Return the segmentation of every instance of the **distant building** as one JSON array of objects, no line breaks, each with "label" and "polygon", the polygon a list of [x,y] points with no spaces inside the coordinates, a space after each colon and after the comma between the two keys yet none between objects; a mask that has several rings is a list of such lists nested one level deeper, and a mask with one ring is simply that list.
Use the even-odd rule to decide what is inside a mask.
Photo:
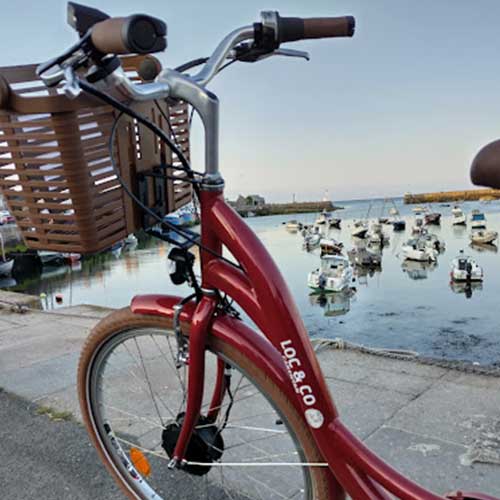
[{"label": "distant building", "polygon": [[236,210],[241,210],[256,209],[265,206],[265,199],[259,195],[254,194],[246,196],[239,195],[236,201],[231,203]]}]

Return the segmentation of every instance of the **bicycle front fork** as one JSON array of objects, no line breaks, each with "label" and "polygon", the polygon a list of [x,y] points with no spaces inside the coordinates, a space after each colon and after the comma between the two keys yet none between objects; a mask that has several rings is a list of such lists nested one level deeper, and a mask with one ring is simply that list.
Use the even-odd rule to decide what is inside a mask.
[{"label": "bicycle front fork", "polygon": [[[192,317],[189,334],[188,353],[186,362],[188,369],[187,400],[186,411],[183,418],[181,430],[174,450],[172,459],[169,463],[169,468],[181,467],[185,461],[186,452],[200,415],[204,391],[205,363],[205,352],[208,334],[218,302],[217,297],[213,296],[203,296],[197,305]],[[207,416],[211,421],[215,421],[219,413],[226,389],[225,374],[225,362],[219,359],[217,363],[217,378]]]}]

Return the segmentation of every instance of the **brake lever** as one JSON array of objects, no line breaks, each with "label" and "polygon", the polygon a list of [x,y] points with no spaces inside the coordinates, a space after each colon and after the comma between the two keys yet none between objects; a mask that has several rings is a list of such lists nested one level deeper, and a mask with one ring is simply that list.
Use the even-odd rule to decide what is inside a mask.
[{"label": "brake lever", "polygon": [[310,57],[308,52],[292,49],[279,48],[271,51],[261,51],[253,47],[249,44],[240,44],[239,46],[229,52],[227,59],[236,59],[245,62],[255,62],[263,60],[272,56],[279,55],[289,57],[296,57],[303,58],[309,61]]},{"label": "brake lever", "polygon": [[310,56],[308,52],[307,51],[303,51],[292,49],[285,49],[279,48],[272,52],[269,56],[275,55],[279,55],[289,57],[294,57],[303,58],[308,61],[310,60]]}]

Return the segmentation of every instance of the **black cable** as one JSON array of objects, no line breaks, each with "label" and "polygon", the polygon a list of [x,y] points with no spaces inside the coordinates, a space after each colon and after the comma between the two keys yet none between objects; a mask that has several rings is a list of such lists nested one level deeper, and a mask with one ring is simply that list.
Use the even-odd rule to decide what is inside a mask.
[{"label": "black cable", "polygon": [[173,69],[176,71],[182,73],[192,68],[200,65],[206,63],[209,59],[209,57],[204,57],[200,58],[194,59],[179,66]]},{"label": "black cable", "polygon": [[125,183],[119,172],[120,172],[114,158],[114,154],[113,147],[116,135],[117,126],[121,117],[125,114],[128,114],[124,111],[121,111],[114,121],[108,143],[108,147],[111,165],[120,184],[128,196],[145,212],[162,225],[181,236],[187,241],[197,246],[204,251],[241,270],[241,266],[240,266],[200,243],[197,238],[192,237],[190,232],[188,232],[182,228],[166,221],[143,203],[131,190]]}]

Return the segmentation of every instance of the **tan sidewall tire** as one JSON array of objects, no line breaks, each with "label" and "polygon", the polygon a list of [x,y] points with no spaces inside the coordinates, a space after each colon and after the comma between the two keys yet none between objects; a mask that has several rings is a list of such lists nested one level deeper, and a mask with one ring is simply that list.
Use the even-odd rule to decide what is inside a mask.
[{"label": "tan sidewall tire", "polygon": [[[134,314],[129,308],[124,308],[111,314],[96,325],[87,339],[85,343],[79,360],[77,386],[79,400],[83,421],[92,442],[105,466],[123,491],[130,498],[135,499],[139,498],[135,494],[123,480],[113,466],[108,460],[104,451],[101,447],[97,432],[92,423],[87,396],[87,373],[95,354],[102,344],[117,333],[134,329],[154,327],[168,329],[172,328],[172,321],[167,318]],[[212,338],[210,344],[212,350],[219,352],[232,361],[246,373],[273,402],[287,420],[303,450],[308,462],[320,462],[324,461],[307,427],[294,408],[289,402],[286,397],[269,378],[238,351],[221,340]],[[327,468],[312,468],[311,477],[314,494],[314,500],[328,500],[334,497],[330,495],[329,486],[330,474]]]}]

